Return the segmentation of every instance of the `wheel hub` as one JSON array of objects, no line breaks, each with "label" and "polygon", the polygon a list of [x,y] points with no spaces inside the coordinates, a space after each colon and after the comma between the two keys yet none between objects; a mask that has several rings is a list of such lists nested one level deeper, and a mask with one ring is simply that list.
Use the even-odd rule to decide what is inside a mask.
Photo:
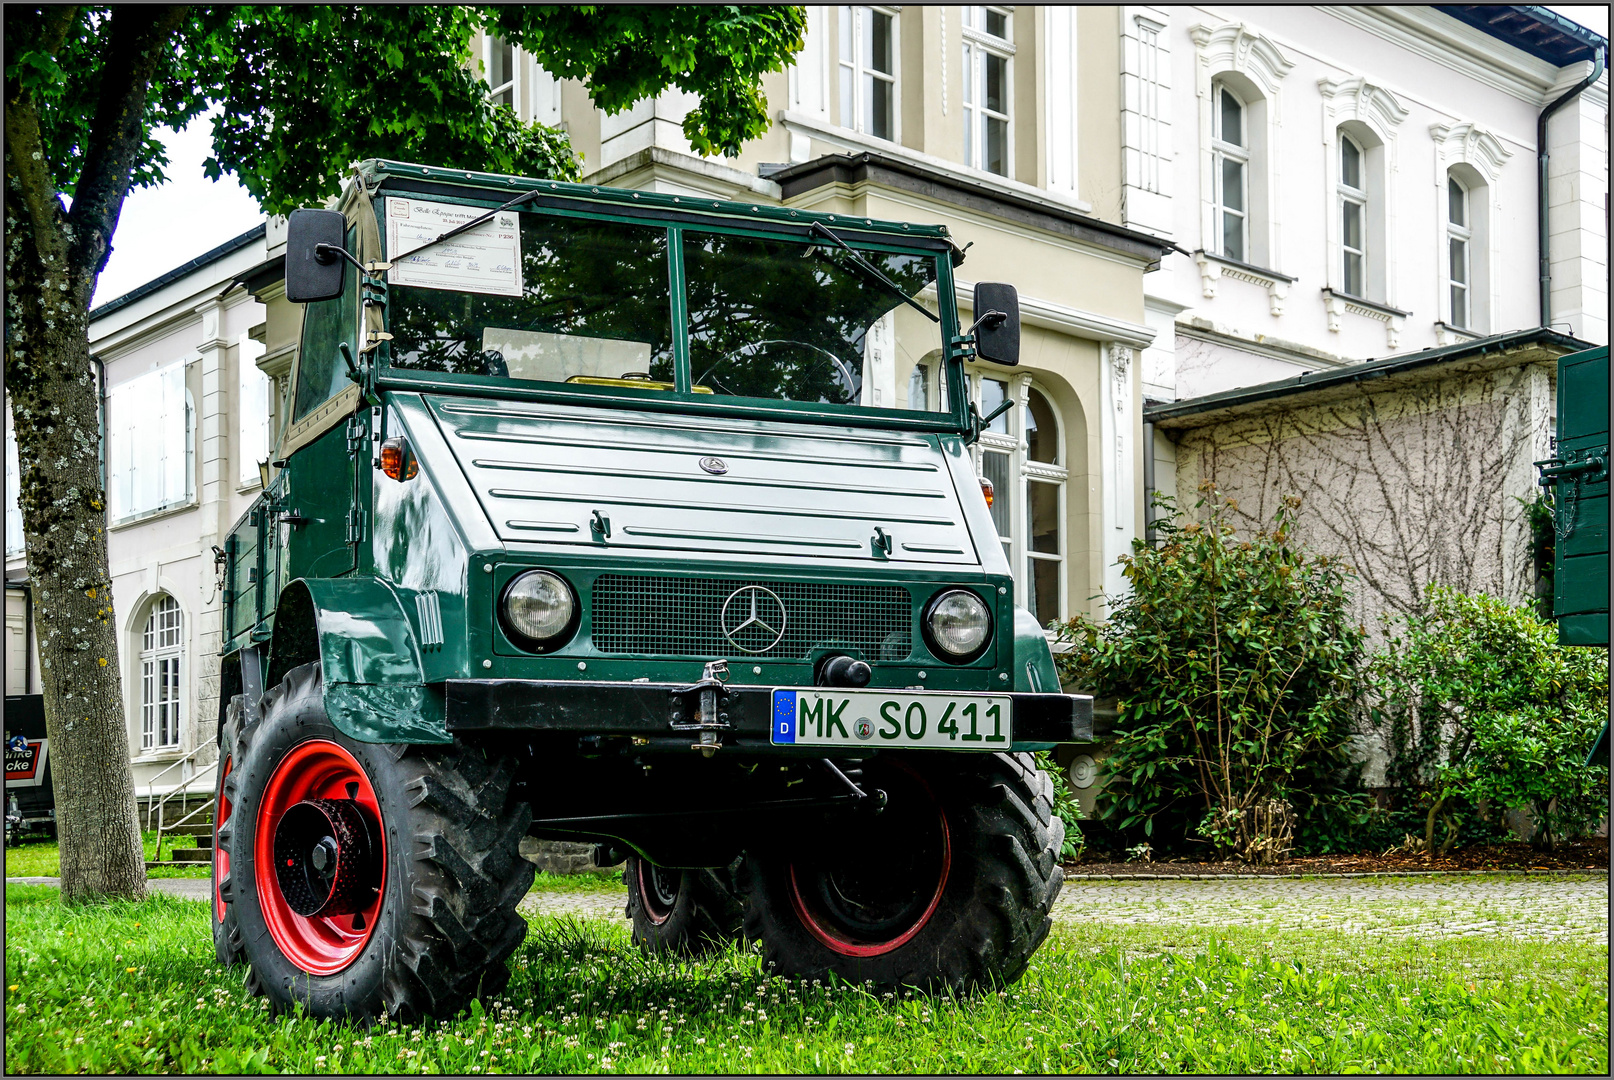
[{"label": "wheel hub", "polygon": [[380,868],[372,838],[374,828],[365,809],[353,799],[308,799],[295,804],[284,813],[274,833],[274,853],[277,881],[290,909],[303,918],[352,914],[366,908],[380,879]]}]

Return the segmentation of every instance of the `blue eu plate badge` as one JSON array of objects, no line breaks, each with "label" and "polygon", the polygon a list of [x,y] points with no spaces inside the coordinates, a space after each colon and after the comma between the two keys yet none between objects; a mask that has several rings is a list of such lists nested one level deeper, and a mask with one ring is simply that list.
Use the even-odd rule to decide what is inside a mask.
[{"label": "blue eu plate badge", "polygon": [[795,690],[776,689],[773,693],[773,735],[771,741],[775,744],[794,744],[797,695]]}]

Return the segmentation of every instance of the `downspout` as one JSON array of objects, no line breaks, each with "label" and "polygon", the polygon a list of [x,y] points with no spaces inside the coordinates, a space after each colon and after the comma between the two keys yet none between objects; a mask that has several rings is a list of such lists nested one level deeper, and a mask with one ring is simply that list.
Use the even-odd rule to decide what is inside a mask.
[{"label": "downspout", "polygon": [[1588,76],[1550,104],[1540,113],[1537,123],[1539,298],[1540,326],[1551,327],[1551,298],[1550,243],[1547,194],[1548,184],[1548,161],[1547,128],[1550,117],[1598,80],[1606,69],[1606,44],[1598,47],[1591,72]]},{"label": "downspout", "polygon": [[1144,508],[1144,521],[1145,541],[1152,548],[1156,541],[1155,533],[1152,501],[1155,490],[1155,451],[1154,426],[1152,422],[1145,420],[1142,426]]}]

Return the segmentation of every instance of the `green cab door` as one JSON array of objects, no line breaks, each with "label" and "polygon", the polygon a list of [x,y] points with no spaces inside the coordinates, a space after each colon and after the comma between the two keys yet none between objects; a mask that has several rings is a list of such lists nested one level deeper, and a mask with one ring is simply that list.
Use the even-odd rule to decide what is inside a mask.
[{"label": "green cab door", "polygon": [[1542,484],[1553,492],[1556,545],[1554,583],[1554,609],[1561,645],[1609,645],[1609,364],[1607,346],[1562,356],[1558,362],[1557,399],[1558,435],[1556,458],[1540,463]]}]

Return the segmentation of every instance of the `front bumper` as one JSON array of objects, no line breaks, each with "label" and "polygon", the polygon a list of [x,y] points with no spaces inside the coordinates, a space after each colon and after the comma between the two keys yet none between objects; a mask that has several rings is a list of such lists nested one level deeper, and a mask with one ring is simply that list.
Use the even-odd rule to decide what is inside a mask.
[{"label": "front bumper", "polygon": [[[690,749],[691,739],[686,724],[700,712],[700,690],[674,683],[511,680],[448,680],[445,685],[447,725],[451,732],[518,732],[630,738],[647,749]],[[1020,751],[1048,749],[1056,744],[1091,741],[1093,732],[1092,698],[1084,695],[1008,693],[1013,703],[1015,740],[1009,749]],[[773,746],[770,739],[771,686],[724,686],[718,697],[716,728],[723,746],[750,752],[826,755],[830,747]]]}]

